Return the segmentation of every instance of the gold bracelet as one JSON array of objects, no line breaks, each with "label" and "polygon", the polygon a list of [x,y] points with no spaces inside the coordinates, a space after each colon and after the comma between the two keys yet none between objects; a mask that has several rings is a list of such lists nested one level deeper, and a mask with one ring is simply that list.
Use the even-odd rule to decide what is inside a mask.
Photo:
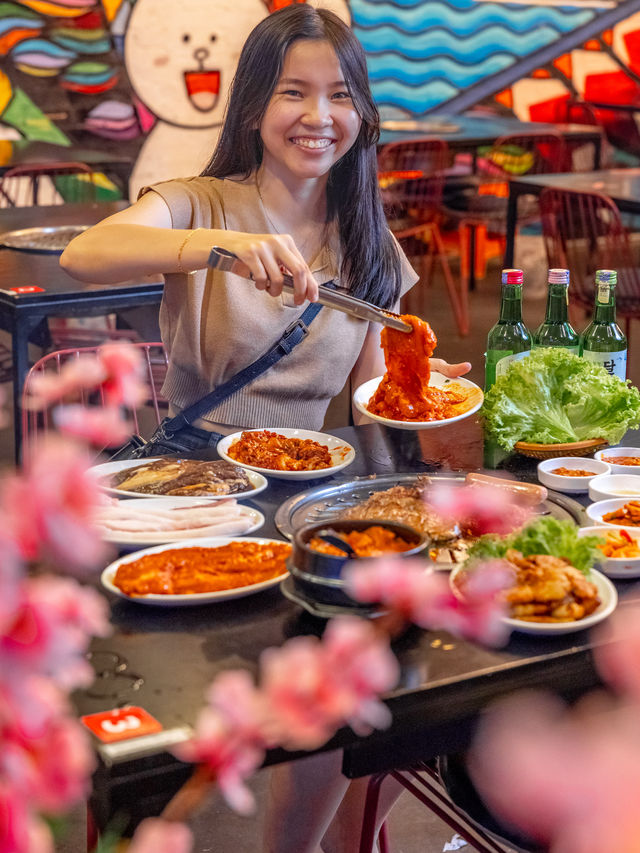
[{"label": "gold bracelet", "polygon": [[199,227],[189,231],[182,242],[178,250],[177,259],[178,267],[177,272],[184,274],[189,274],[191,271],[185,269],[182,264],[182,258],[183,252],[187,244],[194,234],[198,231],[203,229]]}]

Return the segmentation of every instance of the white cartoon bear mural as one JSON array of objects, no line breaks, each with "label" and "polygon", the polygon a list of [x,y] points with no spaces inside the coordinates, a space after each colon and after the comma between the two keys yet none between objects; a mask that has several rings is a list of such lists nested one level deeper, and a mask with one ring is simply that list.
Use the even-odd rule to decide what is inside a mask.
[{"label": "white cartoon bear mural", "polygon": [[[228,92],[241,49],[250,31],[269,11],[263,0],[137,0],[128,22],[125,41],[125,61],[130,80],[137,97],[158,118],[140,151],[130,179],[130,198],[134,201],[141,186],[165,179],[198,174],[207,162],[215,146],[223,119]],[[312,4],[329,8],[349,23],[351,18],[345,0],[324,0]]]}]

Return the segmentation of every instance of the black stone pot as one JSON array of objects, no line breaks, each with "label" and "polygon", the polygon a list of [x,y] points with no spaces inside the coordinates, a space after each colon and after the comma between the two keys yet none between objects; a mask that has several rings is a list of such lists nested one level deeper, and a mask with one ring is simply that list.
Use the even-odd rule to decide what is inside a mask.
[{"label": "black stone pot", "polygon": [[344,567],[352,564],[353,558],[321,553],[309,547],[309,541],[320,531],[329,529],[339,534],[356,530],[361,531],[373,526],[379,526],[388,529],[406,541],[412,543],[413,547],[404,552],[394,553],[387,556],[400,558],[413,557],[426,553],[429,543],[427,537],[408,526],[397,522],[373,520],[334,520],[320,524],[308,525],[298,529],[294,535],[292,555],[288,565],[295,586],[304,596],[322,604],[341,606],[362,606],[348,595],[342,574]]}]

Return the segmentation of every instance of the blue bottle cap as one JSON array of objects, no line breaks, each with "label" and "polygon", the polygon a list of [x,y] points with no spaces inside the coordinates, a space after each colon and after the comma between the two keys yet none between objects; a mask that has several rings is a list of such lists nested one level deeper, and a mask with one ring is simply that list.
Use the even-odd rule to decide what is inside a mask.
[{"label": "blue bottle cap", "polygon": [[596,270],[596,284],[604,284],[606,283],[613,286],[617,285],[617,272],[614,270]]}]

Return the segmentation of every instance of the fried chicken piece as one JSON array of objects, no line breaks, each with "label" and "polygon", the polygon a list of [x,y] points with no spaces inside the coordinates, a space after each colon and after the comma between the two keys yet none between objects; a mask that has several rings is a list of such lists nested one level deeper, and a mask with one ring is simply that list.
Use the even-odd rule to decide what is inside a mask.
[{"label": "fried chicken piece", "polygon": [[593,611],[600,604],[597,587],[592,583],[566,559],[548,555],[534,555],[526,557],[514,549],[509,549],[505,555],[506,559],[514,568],[514,585],[503,592],[504,600],[510,605],[512,617],[529,621],[554,622],[579,620]]}]

